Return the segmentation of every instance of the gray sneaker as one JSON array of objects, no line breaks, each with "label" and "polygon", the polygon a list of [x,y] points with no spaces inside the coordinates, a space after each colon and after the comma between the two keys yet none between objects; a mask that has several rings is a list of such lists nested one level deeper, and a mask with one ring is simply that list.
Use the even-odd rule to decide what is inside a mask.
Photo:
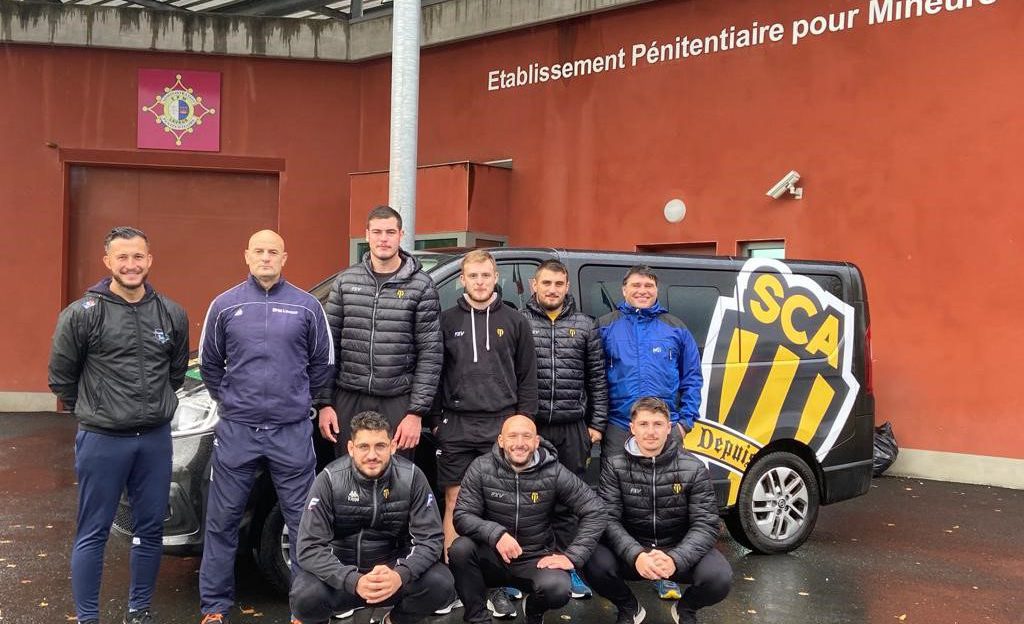
[{"label": "gray sneaker", "polygon": [[152,616],[148,607],[137,611],[127,611],[123,619],[123,624],[155,624],[155,620]]},{"label": "gray sneaker", "polygon": [[499,588],[490,591],[488,595],[487,607],[490,611],[492,616],[496,618],[515,618],[517,615],[516,607],[512,604],[503,588]]},{"label": "gray sneaker", "polygon": [[455,600],[448,604],[434,611],[434,615],[446,615],[451,613],[455,609],[463,607],[463,603],[460,599],[456,598]]}]

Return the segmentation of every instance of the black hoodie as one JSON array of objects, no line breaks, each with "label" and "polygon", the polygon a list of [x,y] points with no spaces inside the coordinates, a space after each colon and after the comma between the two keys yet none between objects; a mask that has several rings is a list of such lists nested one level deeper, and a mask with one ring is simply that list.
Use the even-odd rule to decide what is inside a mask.
[{"label": "black hoodie", "polygon": [[500,295],[495,294],[493,301],[485,310],[477,310],[471,307],[464,297],[459,299],[456,305],[441,313],[441,326],[444,343],[444,364],[440,395],[441,407],[445,413],[468,414],[500,417],[516,414],[533,416],[538,408],[537,363],[531,330],[528,320],[513,308],[504,305]]}]

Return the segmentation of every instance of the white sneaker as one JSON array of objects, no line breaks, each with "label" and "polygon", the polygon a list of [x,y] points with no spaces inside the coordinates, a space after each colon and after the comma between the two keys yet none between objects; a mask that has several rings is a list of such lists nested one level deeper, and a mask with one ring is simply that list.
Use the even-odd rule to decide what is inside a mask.
[{"label": "white sneaker", "polygon": [[455,609],[463,607],[463,603],[460,599],[456,598],[453,602],[434,611],[434,615],[446,615],[451,613]]}]

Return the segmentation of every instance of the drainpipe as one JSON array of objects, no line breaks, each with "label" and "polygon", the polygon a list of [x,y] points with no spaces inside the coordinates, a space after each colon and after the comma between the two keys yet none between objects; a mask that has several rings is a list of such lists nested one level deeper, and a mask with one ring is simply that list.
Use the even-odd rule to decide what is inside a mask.
[{"label": "drainpipe", "polygon": [[407,252],[415,249],[416,184],[418,111],[418,96],[421,0],[395,0],[393,4],[393,24],[389,187],[389,204],[402,215],[404,232],[401,245]]}]

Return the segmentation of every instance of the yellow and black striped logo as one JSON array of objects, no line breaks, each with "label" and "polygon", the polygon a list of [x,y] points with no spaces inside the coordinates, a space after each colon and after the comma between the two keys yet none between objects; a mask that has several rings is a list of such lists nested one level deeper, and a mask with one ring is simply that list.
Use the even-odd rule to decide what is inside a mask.
[{"label": "yellow and black striped logo", "polygon": [[537,492],[533,492],[530,494],[530,498],[533,503],[538,503],[540,498],[539,494]]},{"label": "yellow and black striped logo", "polygon": [[821,461],[831,450],[850,413],[860,385],[852,374],[854,309],[805,275],[796,275],[783,263],[773,259],[750,258],[738,275],[734,297],[721,297],[709,329],[702,364],[704,379],[701,418],[685,439],[685,446],[722,470],[712,470],[713,479],[725,470],[733,484],[729,502],[735,501],[740,477],[759,449],[776,439],[794,439],[808,446]]}]

